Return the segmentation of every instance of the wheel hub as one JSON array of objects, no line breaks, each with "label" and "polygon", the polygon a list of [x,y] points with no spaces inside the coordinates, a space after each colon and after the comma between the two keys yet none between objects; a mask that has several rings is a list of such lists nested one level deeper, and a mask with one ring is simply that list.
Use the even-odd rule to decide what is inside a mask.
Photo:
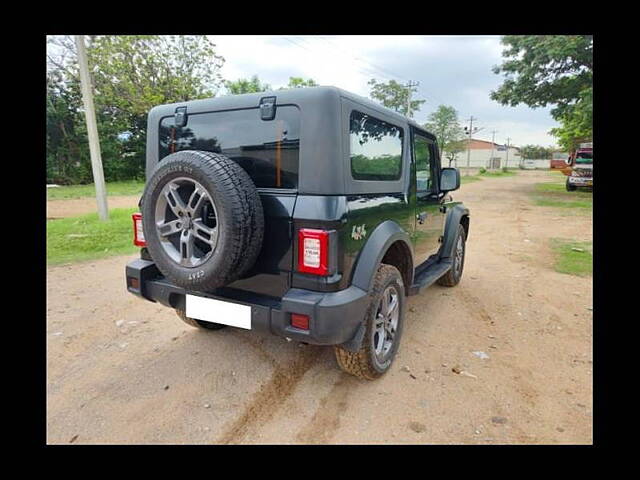
[{"label": "wheel hub", "polygon": [[211,197],[200,183],[190,178],[182,177],[173,180],[166,184],[158,198],[155,211],[155,223],[161,246],[166,254],[175,262],[185,267],[193,268],[202,265],[214,252],[217,244],[218,236],[218,228],[216,207]]}]

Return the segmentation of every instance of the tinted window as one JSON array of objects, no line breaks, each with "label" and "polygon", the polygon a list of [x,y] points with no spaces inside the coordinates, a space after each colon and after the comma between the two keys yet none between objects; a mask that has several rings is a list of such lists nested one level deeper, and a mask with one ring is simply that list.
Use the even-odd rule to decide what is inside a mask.
[{"label": "tinted window", "polygon": [[296,188],[298,181],[299,155],[299,109],[293,106],[278,106],[274,121],[261,121],[259,109],[253,109],[194,114],[188,114],[187,126],[175,128],[174,117],[163,118],[160,125],[160,159],[175,151],[188,150],[201,150],[224,154],[241,165],[250,176],[257,187],[270,188]]},{"label": "tinted window", "polygon": [[418,135],[414,135],[414,153],[416,165],[416,186],[417,192],[430,192],[432,189],[431,166],[430,142],[426,139]]},{"label": "tinted window", "polygon": [[402,144],[403,132],[401,128],[362,113],[353,111],[350,118],[350,154],[352,177],[357,180],[380,180],[384,181],[397,180],[401,177],[402,157]]}]

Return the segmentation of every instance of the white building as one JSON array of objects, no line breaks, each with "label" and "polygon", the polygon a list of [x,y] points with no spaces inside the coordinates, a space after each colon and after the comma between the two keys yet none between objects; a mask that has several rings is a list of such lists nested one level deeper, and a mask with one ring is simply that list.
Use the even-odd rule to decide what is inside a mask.
[{"label": "white building", "polygon": [[[456,162],[458,168],[465,167],[478,168],[482,167],[487,168],[501,168],[506,166],[510,168],[517,168],[521,162],[520,152],[518,147],[510,146],[507,150],[507,146],[473,138],[470,145],[470,154],[467,148],[457,155]],[[469,145],[469,141],[465,141],[465,147]]]}]

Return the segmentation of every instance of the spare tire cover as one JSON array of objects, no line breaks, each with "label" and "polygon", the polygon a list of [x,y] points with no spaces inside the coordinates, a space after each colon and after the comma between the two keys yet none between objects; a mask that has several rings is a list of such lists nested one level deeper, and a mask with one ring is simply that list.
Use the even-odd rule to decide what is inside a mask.
[{"label": "spare tire cover", "polygon": [[239,278],[252,267],[262,246],[264,223],[262,204],[255,186],[248,174],[237,164],[222,154],[198,151],[180,151],[164,157],[155,167],[146,185],[142,200],[143,230],[149,253],[162,274],[178,286],[193,290],[208,291],[228,284]]}]

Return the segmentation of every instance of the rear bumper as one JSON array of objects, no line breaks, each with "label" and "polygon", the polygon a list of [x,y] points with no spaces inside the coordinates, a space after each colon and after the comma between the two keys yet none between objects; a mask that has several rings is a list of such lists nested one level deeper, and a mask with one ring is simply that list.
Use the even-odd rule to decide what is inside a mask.
[{"label": "rear bumper", "polygon": [[[188,292],[199,296],[251,306],[251,329],[265,332],[303,342],[320,345],[333,345],[346,343],[353,339],[364,317],[368,304],[367,292],[353,286],[336,292],[319,292],[295,288],[289,289],[281,299],[230,288],[218,288],[213,295],[200,292]],[[126,282],[128,291],[147,300],[159,303],[168,307],[184,311],[186,290],[173,284],[163,277],[153,262],[137,258],[126,266]],[[291,327],[290,313],[309,315],[309,330],[303,330]]]}]

